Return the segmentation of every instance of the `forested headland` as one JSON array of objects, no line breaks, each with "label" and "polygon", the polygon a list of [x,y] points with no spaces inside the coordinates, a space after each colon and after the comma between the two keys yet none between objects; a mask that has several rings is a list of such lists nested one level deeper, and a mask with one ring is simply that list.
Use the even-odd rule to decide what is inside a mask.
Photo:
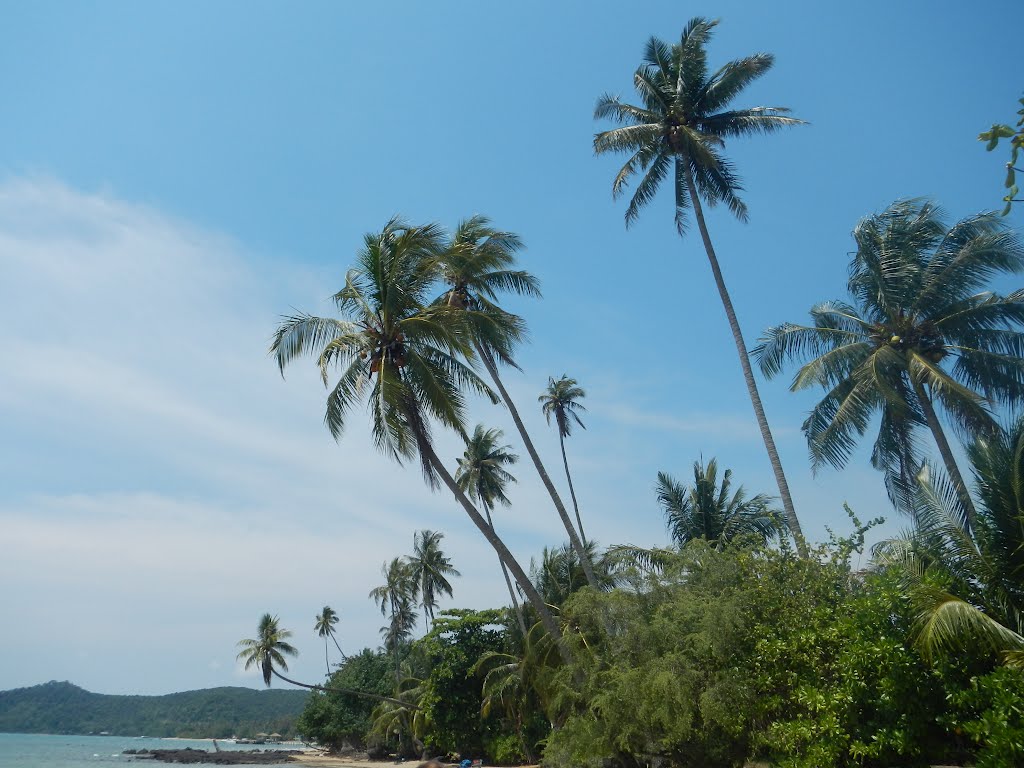
[{"label": "forested headland", "polygon": [[224,687],[176,693],[159,696],[94,694],[68,682],[51,681],[45,684],[0,692],[0,732],[67,734],[97,734],[106,732],[113,735],[198,738],[251,737],[258,733],[278,733],[285,737],[294,735],[294,723],[305,706],[308,695],[305,691],[283,690],[260,691],[238,687]]}]

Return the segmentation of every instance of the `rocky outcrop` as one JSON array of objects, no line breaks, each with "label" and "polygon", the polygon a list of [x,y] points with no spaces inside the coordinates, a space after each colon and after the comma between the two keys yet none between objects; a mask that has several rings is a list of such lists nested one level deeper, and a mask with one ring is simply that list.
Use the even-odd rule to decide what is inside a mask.
[{"label": "rocky outcrop", "polygon": [[123,754],[132,756],[136,759],[145,759],[168,763],[189,764],[199,763],[223,765],[264,765],[286,763],[298,758],[303,752],[296,750],[238,750],[210,752],[186,747],[185,749],[154,750],[125,750]]}]

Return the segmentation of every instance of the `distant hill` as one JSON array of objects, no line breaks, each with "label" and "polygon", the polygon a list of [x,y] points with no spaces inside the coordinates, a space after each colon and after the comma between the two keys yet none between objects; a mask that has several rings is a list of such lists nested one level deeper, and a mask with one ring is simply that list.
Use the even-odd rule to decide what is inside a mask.
[{"label": "distant hill", "polygon": [[92,693],[68,682],[51,681],[45,684],[0,692],[0,732],[70,734],[108,733],[122,735],[162,737],[225,738],[235,735],[250,736],[260,732],[293,736],[295,721],[304,708],[308,695],[305,691],[283,690],[259,690],[237,687],[225,687],[154,696],[107,695]]}]

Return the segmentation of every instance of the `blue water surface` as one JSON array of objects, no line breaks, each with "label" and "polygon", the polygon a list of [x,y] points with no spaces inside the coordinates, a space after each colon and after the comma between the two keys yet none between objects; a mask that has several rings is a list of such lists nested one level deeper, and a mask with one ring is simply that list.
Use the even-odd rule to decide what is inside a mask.
[{"label": "blue water surface", "polygon": [[[84,768],[91,766],[115,764],[157,767],[164,764],[150,760],[136,761],[130,756],[121,754],[127,749],[183,749],[188,747],[212,751],[214,745],[208,740],[170,739],[117,736],[91,736],[24,734],[0,733],[0,768]],[[239,745],[218,740],[218,745],[222,750],[237,749],[255,749],[250,745]],[[281,745],[281,749],[289,749],[295,746]]]}]

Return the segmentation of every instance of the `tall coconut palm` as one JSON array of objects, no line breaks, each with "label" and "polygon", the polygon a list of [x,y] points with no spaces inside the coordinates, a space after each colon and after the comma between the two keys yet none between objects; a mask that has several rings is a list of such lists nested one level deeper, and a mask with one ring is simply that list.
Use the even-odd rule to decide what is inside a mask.
[{"label": "tall coconut palm", "polygon": [[747,220],[747,208],[737,194],[742,188],[732,165],[721,153],[727,139],[776,131],[803,122],[787,115],[789,109],[777,107],[728,108],[745,87],[771,69],[775,57],[763,52],[727,63],[712,74],[708,71],[706,47],[718,22],[695,17],[686,25],[678,43],[671,45],[653,36],[648,42],[642,63],[634,75],[634,85],[644,106],[633,106],[608,93],[600,98],[595,109],[595,119],[612,119],[623,126],[596,134],[594,141],[595,153],[629,153],[629,158],[613,180],[613,196],[622,195],[632,177],[642,174],[625,214],[627,227],[636,220],[641,209],[654,198],[658,186],[670,175],[675,201],[675,224],[681,237],[686,232],[690,210],[694,214],[737,350],[746,386],[779,488],[789,527],[802,553],[806,549],[785,476],[753,376],[745,343],[703,215],[702,200],[710,206],[723,202],[740,221]]},{"label": "tall coconut palm", "polygon": [[257,638],[241,640],[237,645],[243,649],[238,653],[237,658],[245,662],[243,669],[247,670],[255,665],[260,667],[265,685],[270,688],[274,665],[285,671],[289,670],[284,656],[297,656],[299,651],[286,641],[293,633],[279,627],[279,618],[266,612],[259,620]]},{"label": "tall coconut palm", "polygon": [[[300,355],[315,355],[326,386],[332,366],[341,368],[340,376],[328,395],[325,422],[336,439],[341,437],[349,411],[364,397],[368,400],[374,443],[382,451],[399,462],[418,457],[426,482],[434,489],[442,481],[518,581],[528,582],[523,569],[456,482],[435,452],[431,432],[431,420],[464,435],[464,388],[493,397],[491,391],[464,360],[475,356],[464,312],[445,305],[430,305],[428,298],[437,273],[437,257],[445,244],[443,233],[436,225],[412,226],[393,218],[380,233],[368,234],[344,287],[333,297],[343,319],[323,318],[302,314],[284,318],[272,340],[271,350],[281,370]],[[559,625],[534,589],[523,587],[548,631],[560,637]]]},{"label": "tall coconut palm", "polygon": [[945,477],[926,466],[914,495],[914,527],[900,537],[878,544],[874,550],[876,565],[897,570],[917,611],[915,643],[928,658],[943,652],[958,652],[977,643],[1004,654],[1007,663],[1024,667],[1024,420],[1019,420],[1008,432],[975,439],[966,450],[972,467],[979,504],[974,525],[970,528],[959,495]]},{"label": "tall coconut palm", "polygon": [[337,641],[334,628],[339,621],[339,617],[336,611],[329,606],[325,605],[320,613],[316,616],[314,628],[320,638],[324,638],[325,646],[325,662],[327,666],[327,675],[330,676],[330,669],[327,640],[329,638],[333,640],[343,660],[346,658]]},{"label": "tall coconut palm", "polygon": [[578,384],[576,380],[563,375],[559,380],[549,377],[547,390],[538,398],[547,422],[550,426],[552,415],[555,420],[559,435],[564,467],[582,542],[587,543],[568,465],[565,447],[565,438],[571,436],[573,421],[582,428],[587,429],[581,420],[578,412],[587,410],[579,401],[585,397],[586,393]]},{"label": "tall coconut palm", "polygon": [[517,252],[523,247],[518,235],[493,228],[486,217],[477,215],[461,222],[438,261],[441,275],[448,288],[438,300],[443,304],[465,311],[467,324],[470,329],[475,352],[487,370],[509,412],[540,478],[547,491],[567,533],[570,543],[578,553],[591,586],[598,586],[591,563],[561,499],[537,451],[514,402],[505,388],[498,369],[499,362],[518,368],[512,355],[515,345],[523,339],[526,331],[525,322],[518,316],[502,309],[497,303],[498,293],[505,292],[528,296],[540,296],[538,280],[528,272],[514,269]]},{"label": "tall coconut palm", "polygon": [[913,479],[920,461],[915,434],[924,427],[930,431],[971,525],[977,513],[936,410],[939,405],[953,425],[968,435],[995,433],[992,405],[1020,403],[1024,397],[1024,333],[1024,290],[1004,297],[985,289],[994,275],[1024,272],[1024,248],[993,213],[969,217],[948,228],[941,210],[929,201],[909,200],[892,203],[884,212],[863,219],[852,233],[857,247],[851,264],[848,288],[854,302],[831,301],[811,308],[812,326],[785,323],[767,330],[753,353],[767,377],[777,375],[789,359],[804,362],[790,386],[794,391],[818,385],[827,391],[803,424],[814,465],[845,466],[857,439],[866,432],[876,412],[882,417],[872,456],[872,465],[884,471],[891,496],[899,508],[907,509],[913,492]]},{"label": "tall coconut palm", "polygon": [[656,488],[658,501],[663,510],[673,543],[680,548],[693,539],[703,538],[721,548],[740,535],[753,535],[766,541],[784,533],[784,522],[771,507],[771,497],[761,493],[748,498],[743,485],[731,493],[732,469],[726,469],[719,484],[717,459],[711,459],[706,466],[700,460],[693,464],[693,485],[687,487],[665,472],[658,472]]},{"label": "tall coconut palm", "polygon": [[[479,423],[475,428],[473,434],[467,441],[463,457],[458,459],[458,467],[455,477],[456,482],[475,502],[479,502],[483,509],[488,523],[493,528],[492,510],[497,502],[508,507],[511,503],[505,493],[506,484],[517,481],[515,477],[504,468],[518,462],[518,456],[510,452],[511,445],[500,445],[504,433],[498,429],[486,429]],[[508,571],[502,562],[501,567],[521,632],[526,635],[527,627]]]},{"label": "tall coconut palm", "polygon": [[441,595],[453,596],[453,588],[448,578],[462,575],[453,566],[450,559],[439,546],[444,537],[443,533],[424,529],[414,534],[414,552],[408,561],[412,576],[417,586],[421,605],[424,611],[425,626],[428,631],[438,604],[436,599]]},{"label": "tall coconut palm", "polygon": [[385,583],[371,590],[369,596],[379,607],[382,615],[389,615],[389,623],[380,629],[387,650],[393,654],[395,663],[396,687],[400,681],[400,653],[402,643],[410,638],[416,622],[416,614],[413,606],[418,589],[416,575],[408,562],[403,558],[395,557],[389,563],[385,562],[381,570]]}]

